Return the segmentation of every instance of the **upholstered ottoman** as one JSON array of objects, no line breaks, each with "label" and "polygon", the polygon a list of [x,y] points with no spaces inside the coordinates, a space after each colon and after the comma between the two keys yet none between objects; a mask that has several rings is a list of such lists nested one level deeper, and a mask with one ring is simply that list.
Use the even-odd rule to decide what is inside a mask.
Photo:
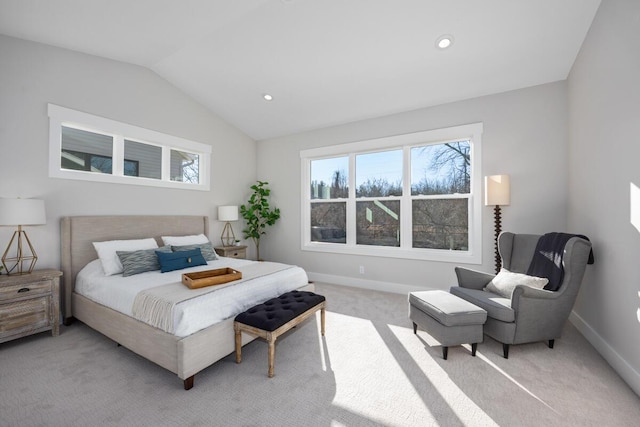
[{"label": "upholstered ottoman", "polygon": [[234,320],[236,363],[241,363],[242,358],[241,351],[241,333],[244,332],[265,339],[268,344],[268,377],[273,377],[274,373],[275,351],[275,344],[277,337],[298,325],[320,309],[321,315],[321,335],[325,336],[325,311],[326,301],[325,297],[311,292],[294,290],[255,306],[236,316]]},{"label": "upholstered ottoman", "polygon": [[447,359],[449,346],[471,343],[472,347],[472,356],[475,356],[478,343],[483,341],[483,325],[486,321],[487,315],[485,310],[469,302],[442,290],[435,290],[431,291],[409,292],[409,317],[412,321],[415,335],[418,326],[427,332],[441,344],[443,349],[443,359]]}]

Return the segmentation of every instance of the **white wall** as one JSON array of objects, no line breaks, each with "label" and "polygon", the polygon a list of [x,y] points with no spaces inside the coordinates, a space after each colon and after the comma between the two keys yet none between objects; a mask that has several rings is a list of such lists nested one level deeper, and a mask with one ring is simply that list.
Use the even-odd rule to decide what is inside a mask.
[{"label": "white wall", "polygon": [[[0,197],[43,198],[46,204],[47,225],[25,228],[39,256],[37,268],[60,267],[59,217],[72,215],[137,214],[189,214],[210,216],[212,241],[218,244],[222,225],[216,221],[218,204],[241,204],[249,194],[248,188],[255,179],[256,162],[254,141],[226,123],[154,73],[145,68],[8,37],[0,37]],[[47,102],[211,145],[213,149],[211,188],[209,192],[66,180],[48,177],[48,127]],[[13,227],[0,227],[0,247],[5,248],[13,231]]]},{"label": "white wall", "polygon": [[[590,30],[568,79],[569,124],[571,165],[569,183],[571,190],[569,194],[568,219],[571,230],[586,233],[594,243],[595,264],[590,266],[574,309],[574,323],[627,382],[640,394],[640,275],[637,264],[640,259],[640,100],[640,3],[636,0],[603,0]],[[633,208],[630,195],[633,186],[636,198]],[[632,208],[636,211],[633,225],[631,216]]]},{"label": "white wall", "polygon": [[[447,289],[455,283],[454,264],[450,263],[329,254],[300,251],[300,150],[476,122],[484,122],[482,175],[511,174],[512,197],[511,205],[503,208],[503,229],[523,233],[540,233],[566,230],[567,166],[567,111],[565,83],[559,82],[536,87],[423,109],[411,112],[258,142],[258,179],[269,181],[272,189],[272,202],[282,210],[282,220],[269,230],[261,245],[261,254],[267,259],[297,264],[305,268],[312,278],[338,283],[401,292],[412,289],[427,288]],[[483,263],[469,267],[491,272],[494,267],[493,238],[493,207],[483,207]],[[365,275],[359,275],[359,265],[365,266]]]}]

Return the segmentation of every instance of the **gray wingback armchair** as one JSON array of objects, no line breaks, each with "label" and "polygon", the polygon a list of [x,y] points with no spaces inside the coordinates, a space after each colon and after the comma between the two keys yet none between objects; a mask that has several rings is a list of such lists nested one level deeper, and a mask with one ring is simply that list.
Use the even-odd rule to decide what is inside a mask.
[{"label": "gray wingback armchair", "polygon": [[[573,307],[591,252],[591,242],[579,237],[571,237],[565,244],[562,256],[563,275],[558,291],[541,290],[519,285],[514,290],[510,299],[482,290],[496,275],[459,267],[455,269],[459,286],[451,287],[450,292],[486,310],[487,320],[482,332],[503,344],[503,356],[508,359],[509,345],[542,341],[548,341],[549,347],[553,349],[554,340],[560,337],[564,325]],[[537,235],[502,232],[498,239],[498,248],[502,261],[502,267],[512,272],[527,274],[539,240],[542,236]]]}]

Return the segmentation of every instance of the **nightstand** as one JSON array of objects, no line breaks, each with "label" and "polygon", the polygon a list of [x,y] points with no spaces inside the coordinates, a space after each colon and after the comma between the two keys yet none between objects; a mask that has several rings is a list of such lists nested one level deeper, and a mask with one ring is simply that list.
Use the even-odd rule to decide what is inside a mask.
[{"label": "nightstand", "polygon": [[0,275],[0,343],[44,331],[51,330],[53,336],[59,336],[59,300],[60,296],[59,289],[62,272],[52,269],[36,270],[29,274],[19,275]]},{"label": "nightstand", "polygon": [[221,256],[235,258],[246,259],[246,251],[247,245],[241,245],[239,246],[219,246],[214,248],[216,253]]}]

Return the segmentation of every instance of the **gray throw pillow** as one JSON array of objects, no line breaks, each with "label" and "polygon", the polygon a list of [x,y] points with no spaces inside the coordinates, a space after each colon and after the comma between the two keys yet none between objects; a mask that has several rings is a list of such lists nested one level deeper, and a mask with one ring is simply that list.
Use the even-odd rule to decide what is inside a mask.
[{"label": "gray throw pillow", "polygon": [[202,255],[206,261],[210,261],[218,259],[218,258],[214,250],[211,242],[207,242],[209,243],[196,244],[177,246],[170,246],[174,252],[181,251],[197,249],[201,250]]},{"label": "gray throw pillow", "polygon": [[168,245],[159,248],[131,251],[115,251],[123,266],[123,275],[124,277],[151,271],[160,270],[160,265],[155,251],[168,253],[172,253],[171,247]]}]

